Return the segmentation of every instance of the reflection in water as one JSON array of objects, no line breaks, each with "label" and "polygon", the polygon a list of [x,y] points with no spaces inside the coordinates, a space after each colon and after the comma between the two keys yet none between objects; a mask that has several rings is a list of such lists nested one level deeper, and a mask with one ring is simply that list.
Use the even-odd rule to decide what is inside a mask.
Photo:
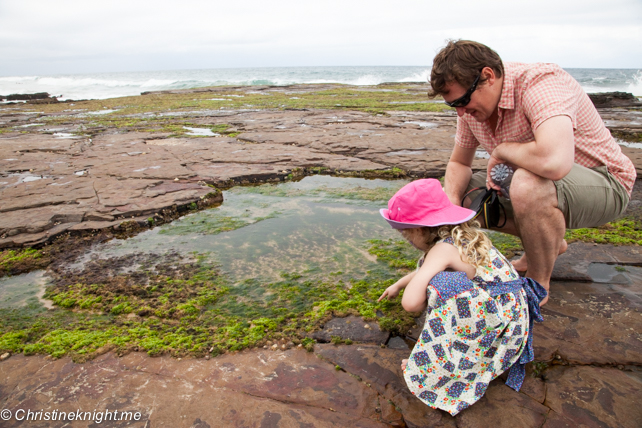
[{"label": "reflection in water", "polygon": [[587,272],[593,282],[608,284],[609,287],[627,296],[630,301],[642,306],[642,297],[634,290],[638,287],[631,287],[642,282],[642,268],[634,266],[626,266],[601,263],[591,263],[588,268]]}]

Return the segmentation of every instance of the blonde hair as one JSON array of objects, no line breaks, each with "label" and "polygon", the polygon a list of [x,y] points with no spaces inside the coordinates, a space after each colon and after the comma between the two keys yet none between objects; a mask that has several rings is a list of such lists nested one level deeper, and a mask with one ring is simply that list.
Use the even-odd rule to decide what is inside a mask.
[{"label": "blonde hair", "polygon": [[421,239],[427,247],[426,254],[439,240],[451,237],[459,252],[462,261],[470,264],[479,270],[490,263],[490,251],[492,247],[492,243],[483,231],[480,230],[480,224],[474,220],[455,225],[446,225],[435,227],[423,227],[400,230],[401,234],[412,243],[414,238],[419,234]]}]

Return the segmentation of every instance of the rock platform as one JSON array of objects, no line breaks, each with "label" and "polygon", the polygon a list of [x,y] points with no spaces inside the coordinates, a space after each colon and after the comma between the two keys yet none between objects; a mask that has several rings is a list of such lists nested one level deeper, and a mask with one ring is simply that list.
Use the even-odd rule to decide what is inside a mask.
[{"label": "rock platform", "polygon": [[[642,408],[637,404],[642,393],[642,283],[618,280],[611,284],[590,282],[590,263],[616,263],[622,267],[642,265],[642,256],[638,248],[613,248],[573,242],[567,252],[558,259],[553,277],[551,298],[543,309],[544,323],[534,325],[535,364],[529,366],[525,383],[519,393],[511,389],[499,378],[492,382],[486,394],[478,403],[454,417],[426,406],[410,394],[404,383],[400,367],[401,360],[408,357],[412,340],[420,329],[412,329],[404,339],[379,331],[376,323],[366,323],[357,317],[336,318],[327,323],[325,331],[356,342],[350,345],[317,344],[312,353],[299,348],[284,350],[258,349],[208,358],[179,360],[168,357],[151,358],[142,353],[131,353],[122,357],[109,353],[83,364],[75,364],[68,358],[53,360],[49,357],[16,355],[0,362],[0,406],[14,413],[20,409],[49,412],[67,412],[103,410],[140,412],[140,421],[112,422],[106,426],[169,427],[429,427],[640,427]],[[87,422],[61,423],[30,421],[32,427],[97,426]],[[1,427],[17,427],[22,425],[14,419],[0,423]]]},{"label": "rock platform", "polygon": [[[393,337],[358,318],[334,318],[315,334],[319,342],[329,342],[334,335],[354,342],[350,345],[317,344],[311,353],[299,348],[284,350],[258,349],[198,359],[153,358],[137,352],[120,357],[110,352],[81,365],[68,358],[18,355],[2,356],[0,363],[0,409],[68,412],[121,411],[140,412],[139,421],[34,421],[0,420],[0,427],[132,426],[137,427],[417,427],[640,427],[642,422],[642,328],[642,283],[625,271],[642,265],[641,248],[572,243],[556,263],[549,302],[543,308],[545,322],[534,327],[536,363],[529,366],[526,381],[519,393],[507,387],[502,379],[493,380],[484,398],[455,417],[427,407],[409,393],[401,376],[400,361],[407,357],[423,321],[401,337]],[[180,138],[158,133],[105,131],[96,135],[69,138],[74,126],[29,133],[12,132],[0,134],[0,248],[41,245],[62,234],[112,230],[132,220],[143,225],[151,218],[172,218],[195,203],[199,207],[221,202],[219,190],[233,185],[277,181],[319,172],[363,176],[382,174],[396,166],[412,177],[441,177],[451,150],[456,121],[454,113],[407,112],[393,111],[381,116],[359,111],[329,110],[239,111],[189,112],[190,121],[196,125],[231,124],[238,133],[233,137]],[[642,129],[639,111],[607,107],[599,112],[615,136],[638,138]],[[624,277],[599,282],[592,276],[591,265],[618,265]],[[33,116],[23,112],[1,109],[0,124],[33,125]],[[637,182],[627,214],[642,218],[642,188]],[[622,148],[642,173],[642,152],[632,145]],[[485,158],[475,159],[475,169],[485,168]]]},{"label": "rock platform", "polygon": [[[27,113],[20,110],[0,109],[0,125],[12,124],[12,129],[38,129],[29,133],[15,131],[0,134],[0,248],[40,245],[61,234],[117,228],[121,223],[132,220],[144,226],[152,218],[156,223],[176,218],[174,212],[183,210],[195,203],[205,206],[220,202],[222,197],[215,190],[239,184],[274,182],[319,172],[341,175],[384,176],[393,168],[399,168],[409,177],[439,177],[443,175],[452,147],[456,126],[456,112],[413,112],[393,111],[377,115],[361,111],[341,110],[196,111],[180,114],[195,126],[230,124],[237,132],[234,137],[175,138],[166,133],[124,132],[109,128],[93,136],[74,136],[81,125],[73,124],[73,114],[69,114],[71,124],[58,127],[29,128],[57,114]],[[600,109],[607,125],[615,135],[636,139],[642,132],[639,111],[620,108]],[[637,166],[639,175],[642,171],[642,150],[632,147],[621,147]],[[484,169],[486,161],[481,154],[473,163],[473,169]]]},{"label": "rock platform", "polygon": [[[215,117],[193,117],[192,121],[205,125],[224,120],[235,125],[241,133],[237,137],[169,138],[165,135],[133,132],[122,134],[107,133],[90,138],[59,138],[55,135],[41,134],[20,135],[4,134],[0,136],[0,171],[5,171],[0,183],[0,248],[41,244],[62,233],[110,228],[126,220],[142,222],[174,206],[184,207],[213,193],[212,187],[225,188],[233,185],[282,181],[292,174],[302,176],[314,169],[327,173],[366,174],[398,167],[415,176],[441,176],[445,168],[456,123],[454,114],[396,114],[390,117],[374,117],[368,113],[321,111],[309,112],[285,111],[281,112],[225,112]],[[480,158],[477,167],[484,166]]]}]

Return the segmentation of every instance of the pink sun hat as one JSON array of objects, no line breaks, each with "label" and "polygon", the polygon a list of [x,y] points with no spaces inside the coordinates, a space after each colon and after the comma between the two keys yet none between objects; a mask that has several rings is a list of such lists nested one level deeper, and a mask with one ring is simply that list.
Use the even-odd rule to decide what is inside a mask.
[{"label": "pink sun hat", "polygon": [[401,188],[388,202],[388,209],[381,209],[380,213],[394,229],[404,229],[428,226],[429,227],[463,223],[475,217],[475,211],[452,204],[443,190],[440,182],[435,179],[421,179],[412,182]]}]

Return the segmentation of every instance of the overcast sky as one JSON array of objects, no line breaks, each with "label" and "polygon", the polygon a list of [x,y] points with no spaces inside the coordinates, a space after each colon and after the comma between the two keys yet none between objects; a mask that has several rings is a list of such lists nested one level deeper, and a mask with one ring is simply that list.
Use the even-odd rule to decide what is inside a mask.
[{"label": "overcast sky", "polygon": [[642,0],[443,0],[439,1],[325,0],[183,0],[179,1],[97,0],[0,0],[0,76],[127,71],[247,67],[396,65],[430,66],[434,55],[447,38],[473,39],[496,49],[505,61],[554,62],[566,67],[615,68],[642,68]]}]

